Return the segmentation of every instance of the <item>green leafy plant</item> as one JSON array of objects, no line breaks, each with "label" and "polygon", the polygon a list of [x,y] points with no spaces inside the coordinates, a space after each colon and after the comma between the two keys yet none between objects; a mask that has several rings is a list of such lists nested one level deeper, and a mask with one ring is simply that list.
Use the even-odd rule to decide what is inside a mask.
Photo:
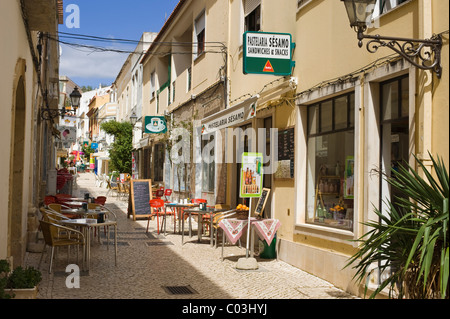
[{"label": "green leafy plant", "polygon": [[390,177],[384,176],[387,182],[402,194],[391,201],[385,200],[389,208],[385,213],[375,209],[375,213],[379,217],[379,221],[371,221],[363,223],[371,229],[356,241],[360,243],[359,251],[350,258],[346,267],[356,264],[353,268],[357,270],[354,277],[359,284],[366,279],[373,265],[377,264],[381,273],[387,276],[369,298],[373,298],[385,288],[389,287],[389,296],[393,297],[395,292],[397,298],[424,299],[437,298],[448,299],[449,293],[448,281],[449,273],[449,249],[448,234],[449,212],[448,204],[449,198],[449,180],[448,173],[441,159],[436,160],[430,155],[434,169],[433,173],[428,171],[421,161],[416,158],[419,167],[423,172],[424,179],[409,164],[400,167],[397,171],[392,169]]},{"label": "green leafy plant", "polygon": [[[188,139],[189,146],[192,150],[193,142],[193,124],[192,120],[196,119],[197,113],[192,115],[192,119],[175,121],[168,116],[165,117],[168,124],[168,131],[160,138],[160,142],[165,145],[165,151],[167,153],[170,163],[174,168],[174,173],[177,177],[178,199],[182,196],[186,197],[190,197],[191,192],[190,177],[192,167],[189,163],[193,163],[193,152],[189,151],[189,158],[187,162],[186,159],[182,159],[179,163],[174,163],[173,158],[177,155],[181,157],[182,154],[180,149],[174,148],[174,146],[182,141],[182,137],[175,134],[177,129],[181,129],[189,134]],[[175,155],[174,150],[177,150],[179,153]],[[184,192],[182,192],[182,185],[184,185]]]},{"label": "green leafy plant", "polygon": [[101,124],[101,129],[107,133],[113,135],[115,139],[111,146],[109,153],[111,160],[111,169],[117,171],[121,173],[132,173],[132,151],[133,147],[132,142],[132,137],[133,127],[130,122],[118,122],[114,120],[110,120],[112,121],[105,122]]},{"label": "green leafy plant", "polygon": [[33,267],[28,267],[24,268],[20,266],[15,268],[10,274],[10,266],[7,260],[0,260],[0,299],[8,299],[13,297],[4,290],[11,289],[24,289],[33,288],[39,284],[42,280],[42,276],[41,272]]}]

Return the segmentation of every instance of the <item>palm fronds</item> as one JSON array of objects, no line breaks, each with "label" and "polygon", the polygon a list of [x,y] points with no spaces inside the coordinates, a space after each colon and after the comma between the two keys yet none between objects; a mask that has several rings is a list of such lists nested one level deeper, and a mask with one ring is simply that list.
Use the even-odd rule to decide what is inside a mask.
[{"label": "palm fronds", "polygon": [[378,209],[374,210],[380,221],[371,221],[363,223],[371,229],[356,241],[360,244],[360,250],[348,260],[347,268],[354,263],[356,271],[354,278],[360,283],[367,277],[369,270],[375,264],[379,265],[380,272],[390,270],[390,274],[369,297],[373,298],[382,290],[388,286],[391,297],[395,290],[398,298],[448,298],[449,253],[448,234],[449,211],[448,207],[449,189],[449,177],[444,164],[441,159],[436,160],[430,155],[434,169],[434,174],[428,171],[421,161],[416,158],[419,168],[423,170],[424,179],[410,166],[406,164],[397,171],[392,170],[390,177],[384,176],[387,182],[402,194],[387,202],[389,209],[382,213]]}]

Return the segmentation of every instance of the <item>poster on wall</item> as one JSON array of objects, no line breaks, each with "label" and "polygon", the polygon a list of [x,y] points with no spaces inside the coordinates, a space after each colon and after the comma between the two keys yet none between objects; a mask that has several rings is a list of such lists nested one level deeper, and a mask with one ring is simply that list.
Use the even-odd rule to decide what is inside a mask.
[{"label": "poster on wall", "polygon": [[263,158],[262,153],[254,153],[244,152],[242,156],[242,166],[240,180],[240,198],[255,197],[260,197],[262,192],[263,175],[263,171],[262,162]]},{"label": "poster on wall", "polygon": [[345,162],[345,181],[344,194],[344,198],[349,199],[353,199],[354,197],[354,157],[352,156],[347,156]]}]

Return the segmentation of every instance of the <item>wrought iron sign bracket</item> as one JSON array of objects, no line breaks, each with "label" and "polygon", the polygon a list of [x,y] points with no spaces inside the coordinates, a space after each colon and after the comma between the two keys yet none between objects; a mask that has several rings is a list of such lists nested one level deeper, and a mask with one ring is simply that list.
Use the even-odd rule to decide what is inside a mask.
[{"label": "wrought iron sign bracket", "polygon": [[[362,39],[369,39],[366,45],[367,50],[371,53],[375,53],[381,47],[387,47],[394,51],[404,58],[413,65],[418,68],[425,70],[430,70],[435,72],[437,77],[440,78],[442,74],[441,57],[442,37],[439,35],[434,35],[429,39],[419,40],[421,39],[414,39],[394,37],[389,37],[377,35],[366,35],[363,33],[366,28],[361,27],[357,28],[358,44],[361,48],[363,44]],[[417,57],[420,62],[415,62]]]}]

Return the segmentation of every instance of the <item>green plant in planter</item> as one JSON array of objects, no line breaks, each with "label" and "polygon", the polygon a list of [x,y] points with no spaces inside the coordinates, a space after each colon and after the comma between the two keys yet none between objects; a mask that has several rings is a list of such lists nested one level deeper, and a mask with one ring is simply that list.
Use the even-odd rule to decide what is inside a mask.
[{"label": "green plant in planter", "polygon": [[9,263],[5,260],[0,260],[0,298],[11,298],[12,296],[5,292],[5,290],[12,289],[29,289],[33,288],[39,284],[42,280],[42,276],[41,272],[33,267],[28,267],[24,268],[20,266],[16,268],[10,273],[10,268]]},{"label": "green plant in planter", "polygon": [[410,165],[400,166],[398,171],[392,170],[390,177],[385,176],[386,181],[403,194],[391,201],[387,201],[389,208],[384,212],[374,209],[380,220],[366,222],[365,225],[370,226],[370,230],[356,241],[360,243],[359,251],[349,259],[348,263],[345,267],[356,264],[352,267],[357,270],[354,276],[360,284],[370,272],[372,265],[378,264],[381,273],[390,271],[385,279],[370,297],[374,297],[382,290],[388,286],[390,297],[395,290],[398,298],[423,299],[438,298],[449,299],[449,240],[448,236],[449,216],[449,176],[444,164],[440,159],[436,160],[430,155],[434,169],[434,174],[428,171],[421,161],[416,158],[419,168],[424,171],[424,179]]},{"label": "green plant in planter", "polygon": [[6,288],[6,284],[8,279],[8,275],[10,271],[10,267],[8,262],[5,260],[0,260],[0,299],[8,299],[11,297],[10,295],[5,293],[4,289]]}]

